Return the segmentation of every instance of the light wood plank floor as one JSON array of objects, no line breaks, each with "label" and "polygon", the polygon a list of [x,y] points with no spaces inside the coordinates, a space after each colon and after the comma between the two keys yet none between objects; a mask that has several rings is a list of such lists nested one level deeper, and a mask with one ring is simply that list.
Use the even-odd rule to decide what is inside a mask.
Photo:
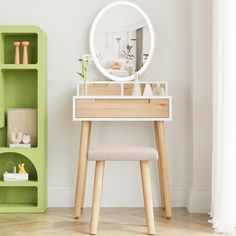
[{"label": "light wood plank floor", "polygon": [[[49,208],[45,214],[0,214],[0,236],[69,236],[88,235],[90,214],[90,209],[85,209],[82,218],[76,221],[73,217],[73,208]],[[155,213],[156,235],[161,236],[195,236],[218,235],[220,234],[215,234],[208,222],[208,214],[188,214],[186,210],[182,208],[173,209],[173,220],[166,220],[161,209],[155,209]],[[144,214],[144,210],[141,208],[102,208],[101,211],[99,227],[97,236],[123,236],[145,235],[146,231]]]}]

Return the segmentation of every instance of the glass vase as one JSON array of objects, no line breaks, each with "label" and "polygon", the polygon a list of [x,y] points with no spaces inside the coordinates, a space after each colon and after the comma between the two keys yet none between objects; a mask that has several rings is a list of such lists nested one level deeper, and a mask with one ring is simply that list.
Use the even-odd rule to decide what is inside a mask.
[{"label": "glass vase", "polygon": [[82,96],[87,96],[88,95],[87,92],[87,85],[86,78],[83,82],[82,87]]}]

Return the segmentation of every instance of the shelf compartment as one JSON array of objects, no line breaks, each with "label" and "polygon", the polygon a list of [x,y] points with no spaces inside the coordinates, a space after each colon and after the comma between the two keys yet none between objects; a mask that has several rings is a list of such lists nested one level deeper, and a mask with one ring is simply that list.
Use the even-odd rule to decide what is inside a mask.
[{"label": "shelf compartment", "polygon": [[[13,172],[13,166],[16,166],[18,173],[18,164],[23,163],[25,164],[25,169],[26,171],[29,175],[29,181],[37,181],[38,177],[36,169],[34,165],[30,159],[23,155],[18,153],[10,152],[6,152],[8,153],[1,153],[0,156],[0,181],[3,181],[3,173],[6,171],[10,172],[9,173]],[[9,183],[8,181],[7,183]]]},{"label": "shelf compartment", "polygon": [[19,186],[2,186],[0,189],[0,207],[8,207],[12,208],[21,207],[30,207],[34,206],[37,207],[38,203],[38,191],[37,187],[32,187],[34,186],[29,187]]},{"label": "shelf compartment", "polygon": [[[38,37],[36,33],[2,33],[2,40],[4,47],[3,63],[6,64],[14,64],[15,50],[15,48],[13,44],[15,42],[29,41],[30,43],[30,45],[28,47],[28,60],[29,64],[36,64],[38,61],[38,49],[37,51],[38,45]],[[22,63],[23,50],[22,46],[21,48],[20,46],[20,60]]]},{"label": "shelf compartment", "polygon": [[[85,84],[82,82],[78,82],[77,85],[77,96],[82,96],[85,89],[85,85],[87,90],[87,95],[85,96],[132,96],[134,84],[134,82],[121,82],[123,83],[116,82],[96,81],[89,81]],[[157,86],[157,85],[163,88],[164,92],[165,93],[161,96],[167,96],[168,93],[167,82],[161,81],[157,81],[153,82],[154,81],[150,82],[150,86],[153,88]],[[142,92],[143,93],[146,83],[147,82],[140,82],[141,93]]]},{"label": "shelf compartment", "polygon": [[[95,84],[88,83],[87,85],[86,83],[87,89],[87,95],[90,96],[120,96],[121,94],[121,84],[111,84],[107,83]],[[84,85],[83,83],[79,83],[79,94],[82,94],[83,89]]]},{"label": "shelf compartment", "polygon": [[5,108],[36,108],[37,106],[37,70],[19,70],[13,69],[15,70],[3,70],[2,72],[2,76],[4,80],[5,94]]},{"label": "shelf compartment", "polygon": [[6,117],[8,108],[37,108],[38,90],[38,81],[37,77],[38,75],[37,70],[33,69],[29,69],[17,70],[18,69],[6,70],[5,69],[0,71],[0,81],[2,80],[3,89],[4,93],[0,95],[0,103],[2,103],[4,108],[1,108],[0,113],[0,147],[7,147],[7,126]]},{"label": "shelf compartment", "polygon": [[[123,96],[132,96],[134,83],[127,83],[123,85]],[[164,95],[167,95],[166,90],[167,92],[166,83],[159,83],[158,85],[164,89],[165,93]],[[141,93],[143,94],[145,86],[145,83],[140,83]],[[150,82],[151,89],[152,88],[153,88],[157,86],[157,83],[155,82]]]}]

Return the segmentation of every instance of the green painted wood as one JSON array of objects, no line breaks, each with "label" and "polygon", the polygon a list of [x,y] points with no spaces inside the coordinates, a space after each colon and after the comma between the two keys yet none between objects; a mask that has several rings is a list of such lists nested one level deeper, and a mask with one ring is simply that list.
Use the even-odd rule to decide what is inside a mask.
[{"label": "green painted wood", "polygon": [[4,86],[4,81],[2,73],[2,71],[0,71],[0,147],[1,145],[1,127],[2,129],[5,125],[5,109],[4,105],[5,101],[5,94],[4,90],[5,84]]},{"label": "green painted wood", "polygon": [[16,181],[8,182],[0,181],[0,186],[5,186],[3,187],[12,186],[22,186],[26,187],[31,186],[38,187],[38,181],[34,180],[31,180],[27,181]]},{"label": "green painted wood", "polygon": [[[46,83],[46,37],[44,33],[40,28],[33,26],[0,26],[0,212],[44,212],[47,206],[47,135]],[[7,147],[7,126],[6,117],[8,108],[37,108],[38,144],[37,148],[11,148]],[[26,170],[29,174],[30,181],[21,183],[17,182],[3,182],[3,173],[6,167],[5,166],[8,161],[12,161],[15,165],[24,162]],[[16,41],[30,41],[30,46],[28,50],[29,56],[29,65],[24,65],[20,64],[15,66],[14,61],[14,47],[12,43]]]}]

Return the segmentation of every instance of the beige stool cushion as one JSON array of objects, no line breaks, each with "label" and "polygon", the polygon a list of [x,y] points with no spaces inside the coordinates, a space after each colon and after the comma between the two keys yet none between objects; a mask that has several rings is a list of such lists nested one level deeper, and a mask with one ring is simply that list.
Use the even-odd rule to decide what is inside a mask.
[{"label": "beige stool cushion", "polygon": [[132,147],[105,147],[93,149],[89,151],[88,156],[88,160],[92,160],[97,161],[97,160],[112,161],[133,161],[148,160],[152,161],[153,160],[157,160],[158,158],[158,154],[156,149],[155,148],[147,147],[134,146]]}]

